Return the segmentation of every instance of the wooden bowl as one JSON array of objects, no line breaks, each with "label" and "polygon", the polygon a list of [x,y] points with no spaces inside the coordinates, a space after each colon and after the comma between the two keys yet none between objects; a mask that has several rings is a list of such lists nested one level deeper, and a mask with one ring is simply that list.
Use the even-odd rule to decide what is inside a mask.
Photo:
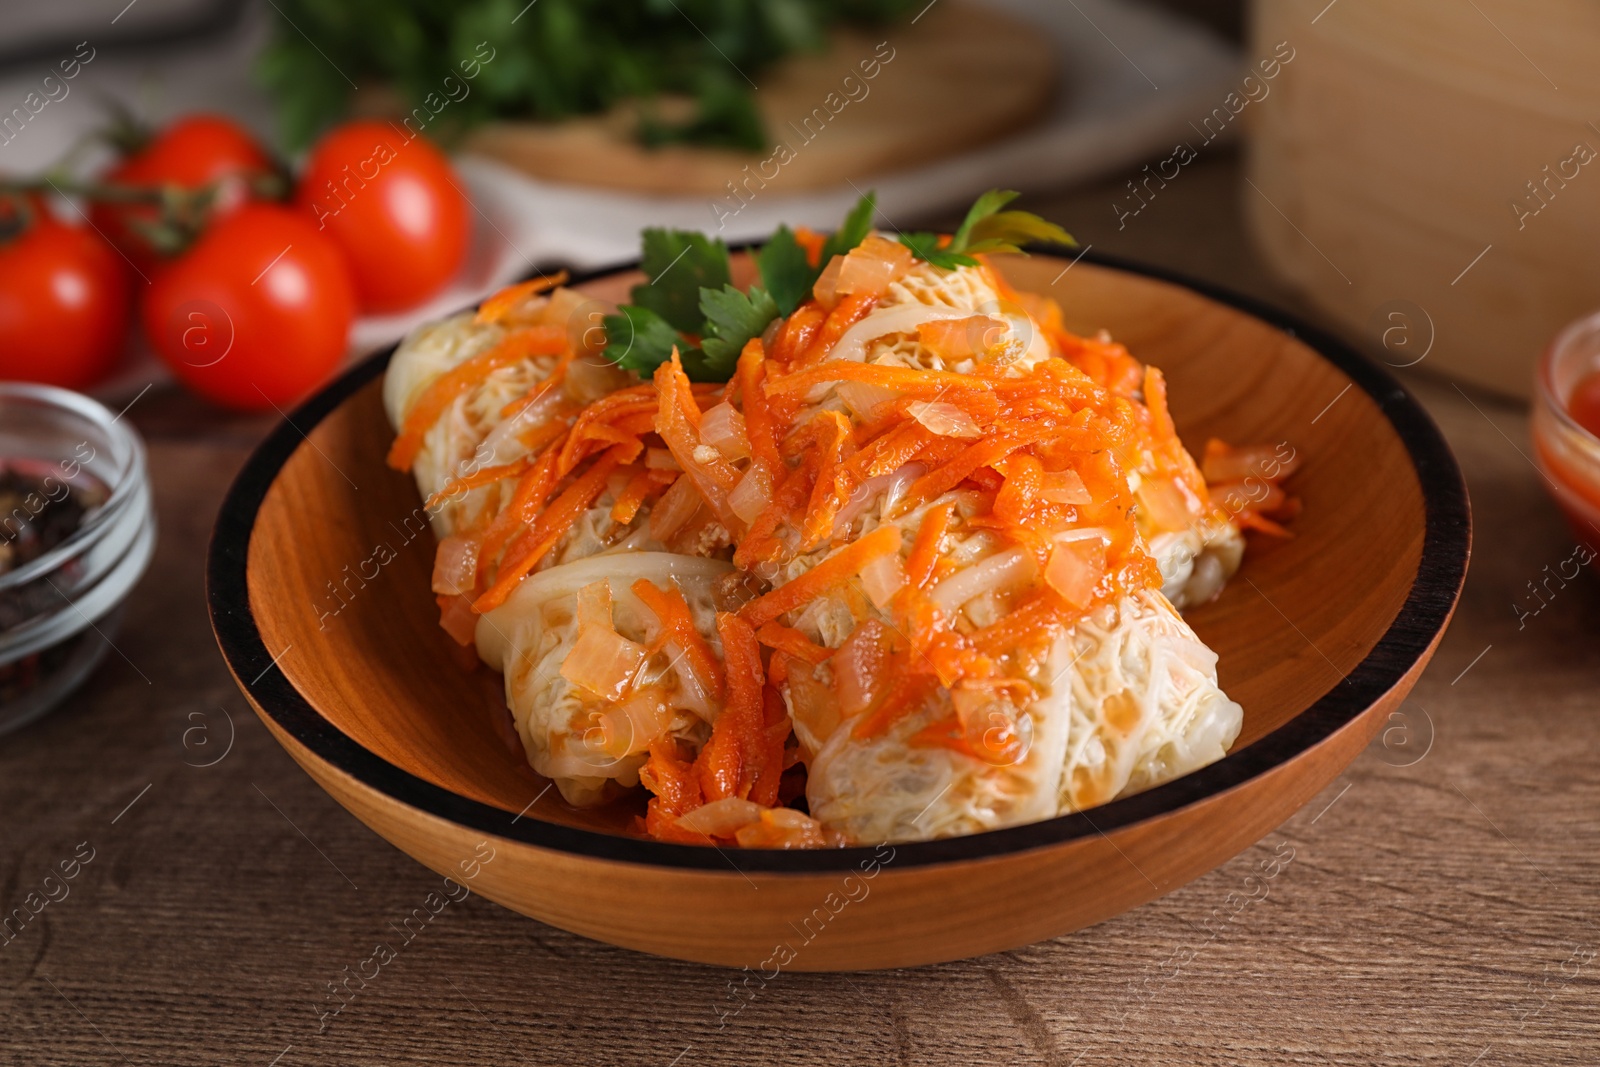
[{"label": "wooden bowl", "polygon": [[[629,812],[572,810],[528,766],[512,732],[498,674],[465,663],[439,628],[429,582],[434,546],[413,481],[383,464],[391,436],[378,398],[387,352],[360,365],[303,406],[258,448],[223,503],[210,550],[208,596],[218,643],[240,686],[272,734],[318,783],[371,828],[435,871],[462,878],[464,861],[483,858],[470,887],[515,911],[593,938],[657,954],[758,970],[851,970],[925,964],[1013,948],[1091,925],[1168,892],[1232,857],[1291,816],[1356,757],[1418,679],[1452,613],[1469,556],[1470,520],[1462,477],[1437,428],[1400,385],[1334,339],[1238,297],[1127,265],[1038,255],[1001,264],[1018,288],[1055,295],[1074,330],[1106,329],[1168,374],[1175,420],[1193,450],[1212,434],[1236,443],[1289,441],[1305,462],[1289,485],[1305,502],[1291,541],[1252,540],[1243,568],[1218,600],[1191,613],[1194,628],[1220,656],[1221,683],[1245,710],[1242,736],[1226,759],[1168,784],[1082,813],[967,837],[830,851],[723,850],[642,840],[622,832]],[[613,298],[640,277],[632,271],[590,279],[580,287]]]}]

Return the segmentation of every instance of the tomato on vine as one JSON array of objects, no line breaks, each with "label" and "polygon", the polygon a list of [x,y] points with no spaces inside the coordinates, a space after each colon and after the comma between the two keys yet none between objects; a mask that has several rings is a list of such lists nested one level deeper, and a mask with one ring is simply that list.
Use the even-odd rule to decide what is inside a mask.
[{"label": "tomato on vine", "polygon": [[142,302],[141,315],[147,337],[173,373],[193,389],[217,403],[243,410],[289,405],[323,382],[342,360],[357,304],[347,268],[336,245],[300,212],[277,204],[249,203],[211,224],[188,250],[157,268]]},{"label": "tomato on vine", "polygon": [[130,279],[122,257],[91,230],[65,224],[51,216],[39,197],[28,197],[25,204],[14,198],[0,223],[0,379],[35,381],[77,389],[89,387],[107,375],[122,352],[130,314]]},{"label": "tomato on vine", "polygon": [[[215,184],[218,191],[205,208],[214,215],[224,215],[252,197],[250,182],[276,173],[272,158],[248,129],[226,116],[201,113],[182,117],[152,134],[135,133],[122,136],[131,146],[121,160],[100,179],[108,185],[142,188],[173,187],[190,193]],[[161,207],[154,203],[125,203],[97,201],[90,212],[91,222],[144,270],[155,261],[156,253],[149,240],[139,229],[162,221]]]},{"label": "tomato on vine", "polygon": [[465,257],[470,232],[468,206],[447,158],[432,143],[399,127],[376,121],[354,121],[333,129],[313,148],[298,184],[295,199],[323,231],[336,241],[347,259],[363,309],[388,313],[410,307],[435,294],[455,275]]}]

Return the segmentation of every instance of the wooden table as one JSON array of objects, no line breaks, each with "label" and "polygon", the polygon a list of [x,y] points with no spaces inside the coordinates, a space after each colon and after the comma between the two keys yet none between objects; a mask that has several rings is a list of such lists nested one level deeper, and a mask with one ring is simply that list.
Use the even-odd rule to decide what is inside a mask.
[{"label": "wooden table", "polygon": [[[1476,557],[1459,612],[1406,714],[1324,794],[1256,847],[1168,897],[1087,932],[1011,953],[918,970],[850,975],[787,974],[723,1029],[716,1024],[729,973],[610,948],[538,924],[474,897],[445,909],[325,1027],[329,984],[355,968],[440,882],[314,789],[245,708],[216,653],[203,607],[201,559],[219,496],[266,423],[209,417],[183,396],[151,394],[129,414],[150,439],[161,543],[111,656],[69,708],[0,743],[0,909],[20,907],[59,863],[92,853],[58,899],[0,949],[1,1061],[20,1064],[678,1064],[1407,1064],[1594,1064],[1600,1057],[1600,931],[1593,921],[1600,883],[1599,583],[1576,581],[1521,625],[1512,604],[1574,547],[1526,458],[1526,418],[1520,409],[1419,374],[1410,378],[1461,457],[1476,507]],[[1112,209],[1121,179],[1031,203],[1097,246],[1290,304],[1246,246],[1237,214],[1237,161],[1226,153],[1193,165],[1120,233]],[[1264,897],[1242,883],[1266,859],[1278,860]]]}]

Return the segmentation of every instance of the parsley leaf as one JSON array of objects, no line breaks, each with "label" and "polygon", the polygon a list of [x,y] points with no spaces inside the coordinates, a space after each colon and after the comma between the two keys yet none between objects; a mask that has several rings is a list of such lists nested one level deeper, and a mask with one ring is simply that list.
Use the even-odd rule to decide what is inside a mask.
[{"label": "parsley leaf", "polygon": [[1023,244],[1036,240],[1072,246],[1077,242],[1061,227],[1030,212],[1001,210],[1019,195],[1016,191],[991,190],[978,197],[947,245],[938,248],[938,235],[928,232],[902,234],[899,240],[919,258],[945,269],[978,265],[974,254],[992,252],[1023,253]]},{"label": "parsley leaf", "polygon": [[729,284],[719,290],[701,289],[700,305],[705,317],[705,331],[701,346],[705,359],[705,371],[714,376],[708,380],[726,381],[733,376],[741,350],[749,340],[760,335],[779,313],[775,299],[759,286],[752,286],[748,295]]},{"label": "parsley leaf", "polygon": [[[868,193],[855,204],[838,231],[825,240],[818,266],[812,266],[792,229],[783,225],[755,257],[765,286],[752,286],[746,294],[731,284],[729,252],[722,242],[693,231],[644,230],[641,267],[651,280],[632,288],[632,302],[603,320],[608,342],[603,354],[614,363],[647,378],[678,349],[686,374],[694,381],[723,382],[733,377],[741,351],[751,338],[760,336],[777,316],[791,314],[809,295],[822,269],[834,256],[854,250],[870,232],[876,208],[874,194]],[[697,348],[686,335],[701,338]],[[928,234],[930,251],[937,238]]]},{"label": "parsley leaf", "polygon": [[644,378],[649,379],[657,366],[669,360],[673,346],[683,346],[683,341],[676,329],[656,312],[642,306],[624,305],[618,308],[619,314],[604,317],[602,323],[608,342],[603,352],[603,356],[624,369],[636,371]]},{"label": "parsley leaf", "polygon": [[862,243],[871,231],[871,226],[876,213],[875,191],[869,191],[857,203],[848,214],[838,230],[826,239],[819,260],[819,272],[834,256],[847,253]]},{"label": "parsley leaf", "polygon": [[899,239],[917,258],[944,269],[954,269],[961,266],[977,266],[979,261],[970,256],[953,251],[951,247],[939,248],[939,235],[931,232],[920,231],[900,234]]},{"label": "parsley leaf", "polygon": [[847,253],[860,244],[870,232],[876,209],[874,192],[868,192],[856,203],[838,230],[825,239],[817,267],[810,264],[803,248],[787,225],[782,225],[757,256],[762,278],[780,313],[788,316],[808,296],[822,270],[835,255]]},{"label": "parsley leaf", "polygon": [[804,249],[786,224],[781,226],[756,257],[762,279],[779,312],[784,315],[791,314],[808,295],[818,275],[818,270],[810,265]]},{"label": "parsley leaf", "polygon": [[719,289],[730,282],[729,256],[726,244],[697,232],[651,228],[643,231],[643,251],[641,268],[650,280],[632,288],[632,304],[654,312],[676,329],[685,332],[698,332],[701,326],[700,291],[704,288]]}]

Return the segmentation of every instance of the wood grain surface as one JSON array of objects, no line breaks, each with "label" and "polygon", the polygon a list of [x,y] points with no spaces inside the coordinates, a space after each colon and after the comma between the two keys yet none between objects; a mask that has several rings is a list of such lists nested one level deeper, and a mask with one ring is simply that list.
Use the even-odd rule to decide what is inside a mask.
[{"label": "wood grain surface", "polygon": [[[1562,588],[1520,626],[1513,604],[1575,545],[1528,464],[1524,413],[1441,378],[1410,373],[1462,462],[1475,503],[1476,551],[1463,602],[1438,655],[1393,727],[1300,814],[1235,860],[1177,892],[1079,934],[1009,953],[934,967],[854,976],[790,974],[731,1001],[726,970],[649,958],[559,932],[474,897],[428,912],[444,882],[383,842],[312,785],[248,711],[216,653],[205,617],[200,562],[216,503],[264,423],[214,420],[176,395],[149,394],[129,414],[149,436],[162,539],[111,656],[71,706],[0,745],[0,909],[16,908],[84,841],[95,851],[61,898],[0,947],[0,1062],[23,1064],[640,1064],[1093,1064],[1592,1065],[1599,1042],[1600,780],[1596,779],[1599,591],[1592,575]],[[1240,233],[1237,165],[1229,156],[1198,161],[1119,233],[1113,209],[1123,178],[1027,204],[1068,222],[1085,242],[1285,302]],[[336,1016],[327,985],[366,969],[380,941],[395,951]]]}]

